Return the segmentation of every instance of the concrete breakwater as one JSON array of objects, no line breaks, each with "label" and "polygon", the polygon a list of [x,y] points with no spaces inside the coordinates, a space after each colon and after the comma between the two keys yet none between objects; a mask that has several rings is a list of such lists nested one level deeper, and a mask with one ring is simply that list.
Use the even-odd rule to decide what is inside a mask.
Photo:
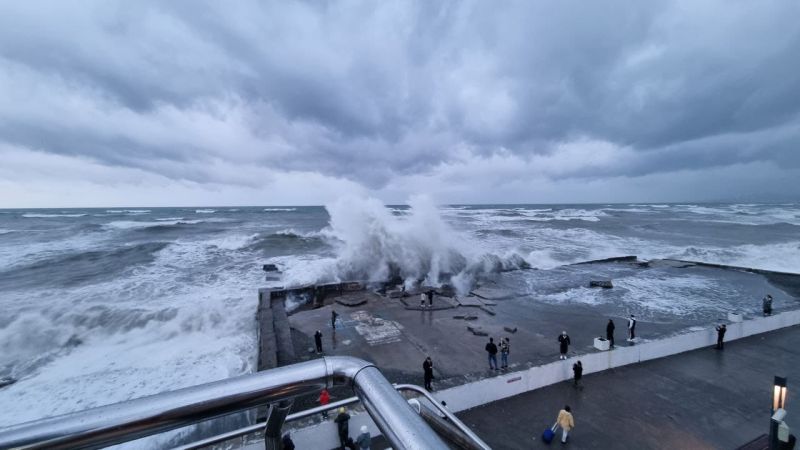
[{"label": "concrete breakwater", "polygon": [[[359,282],[341,283],[260,292],[260,304],[276,305],[289,297],[291,303],[302,297],[305,305],[286,317],[295,338],[313,334],[316,329],[323,329],[325,353],[357,356],[374,362],[394,382],[421,383],[419,364],[427,353],[435,360],[437,398],[446,401],[451,411],[457,412],[570,379],[572,362],[581,359],[586,374],[672,355],[712,345],[715,340],[715,331],[708,325],[718,323],[729,312],[738,312],[748,320],[729,324],[726,340],[732,340],[800,323],[796,290],[800,283],[800,275],[687,261],[667,260],[641,261],[629,255],[567,267],[562,272],[573,278],[565,283],[565,289],[588,289],[591,278],[612,275],[654,279],[670,286],[673,276],[679,289],[686,277],[717,280],[678,293],[694,296],[688,304],[697,305],[718,294],[718,286],[724,286],[728,297],[738,299],[686,317],[660,315],[639,321],[648,341],[606,352],[595,351],[590,344],[593,338],[603,333],[607,317],[624,317],[613,302],[627,288],[615,286],[597,295],[610,295],[604,303],[585,305],[560,305],[520,297],[504,279],[536,276],[539,270],[490,281],[474,289],[469,297],[453,296],[453,292],[442,292],[434,299],[434,308],[418,307],[418,292],[397,292],[387,283],[368,284]],[[486,371],[484,346],[487,334],[495,337],[512,334],[512,371],[500,374]],[[335,440],[335,428],[331,422],[295,429],[295,441],[312,449]],[[552,362],[556,357],[555,336],[563,329],[570,330],[574,344],[568,360]],[[760,299],[767,291],[781,297],[780,314],[760,318]],[[366,424],[374,434],[378,432],[366,414],[355,414],[350,428]],[[341,315],[335,330],[330,327],[330,315],[334,309]],[[303,346],[294,345],[299,359],[315,357],[296,350]],[[469,332],[470,325],[486,332],[479,335]],[[618,324],[618,338],[625,333],[623,322]],[[279,348],[277,337],[273,343],[262,348]],[[474,306],[491,305],[490,312]],[[273,323],[272,331],[282,327]]]}]

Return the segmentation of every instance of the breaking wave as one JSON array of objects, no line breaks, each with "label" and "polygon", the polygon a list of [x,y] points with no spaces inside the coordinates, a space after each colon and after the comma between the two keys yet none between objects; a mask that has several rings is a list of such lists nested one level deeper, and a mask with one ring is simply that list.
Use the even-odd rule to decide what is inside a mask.
[{"label": "breaking wave", "polygon": [[292,279],[293,270],[287,270],[288,285],[308,282],[311,277],[314,282],[333,281],[353,279],[376,281],[400,278],[409,286],[420,281],[428,285],[438,286],[448,282],[463,290],[468,289],[476,276],[482,273],[529,267],[523,257],[515,253],[500,255],[481,250],[481,246],[468,237],[456,231],[443,221],[436,206],[428,197],[418,196],[410,199],[407,214],[398,216],[378,200],[370,198],[344,198],[325,206],[331,218],[329,226],[320,233],[328,243],[334,247],[337,257],[324,260],[315,266],[316,276],[304,276],[300,279]]}]

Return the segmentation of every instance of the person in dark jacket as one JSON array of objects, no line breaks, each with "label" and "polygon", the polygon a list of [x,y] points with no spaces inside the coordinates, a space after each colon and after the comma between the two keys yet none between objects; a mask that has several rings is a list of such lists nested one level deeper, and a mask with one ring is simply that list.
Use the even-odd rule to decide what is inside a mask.
[{"label": "person in dark jacket", "polygon": [[335,330],[336,326],[336,320],[338,316],[338,312],[337,314],[335,310],[332,310],[331,313],[331,325],[334,330]]},{"label": "person in dark jacket", "polygon": [[615,325],[612,319],[609,319],[606,330],[606,338],[610,343],[610,348],[614,348],[614,335]]},{"label": "person in dark jacket", "polygon": [[430,356],[428,356],[423,363],[424,379],[424,386],[428,391],[432,391],[431,383],[433,378],[434,378],[433,373],[433,365],[432,360]]},{"label": "person in dark jacket", "polygon": [[763,315],[766,316],[770,316],[772,313],[772,304],[773,300],[772,296],[768,294],[763,298],[762,303]]},{"label": "person in dark jacket", "polygon": [[317,330],[314,336],[316,348],[316,353],[320,353],[323,351],[322,348],[322,334],[320,330]]},{"label": "person in dark jacket", "polygon": [[560,345],[560,360],[566,360],[567,356],[568,348],[570,344],[570,339],[566,331],[562,331],[562,334],[558,336],[558,341]]},{"label": "person in dark jacket", "polygon": [[291,438],[289,433],[288,433],[283,436],[282,441],[282,450],[295,450],[295,446]]},{"label": "person in dark jacket", "polygon": [[346,411],[346,407],[341,407],[337,416],[335,420],[334,420],[337,426],[338,434],[340,442],[340,445],[343,449],[347,443],[349,436],[349,424],[350,416]]},{"label": "person in dark jacket", "polygon": [[582,376],[583,369],[581,361],[577,361],[573,366],[574,380],[574,385],[577,389],[579,387],[579,383]]},{"label": "person in dark jacket", "polygon": [[485,349],[487,351],[488,355],[489,366],[490,370],[498,370],[497,360],[496,356],[498,349],[496,345],[493,341],[493,338],[490,338],[488,343],[486,344]]},{"label": "person in dark jacket", "polygon": [[716,349],[720,349],[720,350],[724,349],[724,337],[726,330],[726,324],[722,324],[716,327],[717,335],[717,340]]},{"label": "person in dark jacket", "polygon": [[428,304],[428,308],[432,308],[433,300],[434,296],[434,292],[433,290],[429,290],[427,294]]}]

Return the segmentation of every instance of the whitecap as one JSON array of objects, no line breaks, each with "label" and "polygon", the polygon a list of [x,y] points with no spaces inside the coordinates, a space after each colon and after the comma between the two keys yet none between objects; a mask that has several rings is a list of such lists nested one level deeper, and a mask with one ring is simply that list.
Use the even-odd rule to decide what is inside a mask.
[{"label": "whitecap", "polygon": [[72,214],[55,214],[33,213],[26,213],[21,216],[27,218],[46,218],[67,217],[74,218],[78,217],[82,217],[87,215],[86,213]]}]

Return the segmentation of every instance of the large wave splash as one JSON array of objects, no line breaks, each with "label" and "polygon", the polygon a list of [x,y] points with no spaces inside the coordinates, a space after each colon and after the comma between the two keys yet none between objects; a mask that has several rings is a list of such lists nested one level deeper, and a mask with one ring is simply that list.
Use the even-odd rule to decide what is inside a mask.
[{"label": "large wave splash", "polygon": [[[409,208],[405,214],[396,215],[379,200],[371,198],[345,197],[325,206],[331,218],[328,226],[320,233],[335,249],[337,256],[318,266],[313,281],[304,276],[306,282],[361,280],[378,282],[400,278],[408,288],[420,282],[425,285],[436,286],[449,283],[462,293],[467,292],[477,275],[529,267],[523,257],[514,252],[504,255],[499,255],[483,250],[480,244],[449,226],[442,218],[436,205],[427,195],[413,196],[408,203]],[[291,272],[287,281],[292,284]]]}]

